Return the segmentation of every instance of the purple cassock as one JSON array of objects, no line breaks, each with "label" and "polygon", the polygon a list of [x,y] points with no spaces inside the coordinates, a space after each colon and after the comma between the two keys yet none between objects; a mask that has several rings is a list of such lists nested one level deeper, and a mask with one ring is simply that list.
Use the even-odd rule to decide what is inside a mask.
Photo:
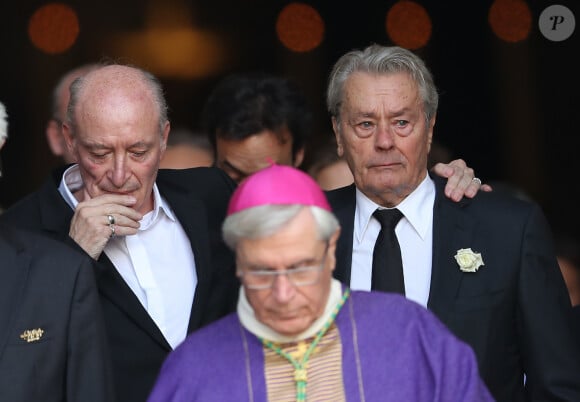
[{"label": "purple cassock", "polygon": [[[493,401],[479,375],[475,357],[470,347],[454,337],[431,312],[399,295],[353,291],[335,320],[340,333],[342,348],[342,370],[344,393],[348,401],[400,401],[478,402]],[[267,401],[263,346],[258,338],[243,328],[236,314],[232,314],[190,335],[166,360],[148,402],[232,401]]]}]

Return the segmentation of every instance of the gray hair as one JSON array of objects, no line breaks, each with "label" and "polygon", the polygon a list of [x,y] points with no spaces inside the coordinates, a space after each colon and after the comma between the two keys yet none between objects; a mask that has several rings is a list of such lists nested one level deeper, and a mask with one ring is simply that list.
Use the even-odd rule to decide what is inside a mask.
[{"label": "gray hair", "polygon": [[[151,92],[154,102],[157,107],[159,115],[159,129],[160,135],[162,135],[165,125],[168,120],[168,108],[164,93],[163,88],[159,80],[152,74],[139,68],[131,66],[126,66],[135,70],[139,73],[142,80]],[[74,133],[77,129],[75,118],[75,111],[81,95],[82,90],[87,80],[87,75],[80,76],[73,81],[70,86],[70,98],[67,111],[67,121],[70,125]],[[106,68],[106,65],[101,66]]]},{"label": "gray hair", "polygon": [[342,56],[335,64],[329,77],[327,93],[327,105],[330,115],[340,121],[340,110],[344,95],[344,87],[347,80],[352,73],[361,72],[372,74],[385,75],[396,73],[405,72],[417,83],[420,96],[423,102],[425,116],[427,124],[435,114],[438,106],[438,94],[431,74],[422,60],[411,51],[398,47],[387,47],[374,44],[362,50],[353,50]]},{"label": "gray hair", "polygon": [[242,211],[228,216],[225,220],[222,227],[222,232],[225,243],[234,251],[239,241],[246,239],[257,239],[273,235],[300,213],[304,208],[308,208],[315,220],[319,238],[327,242],[339,227],[338,219],[330,212],[324,209],[314,206],[294,205],[264,205],[251,208]]},{"label": "gray hair", "polygon": [[0,141],[1,141],[5,140],[8,136],[8,125],[7,116],[8,118],[5,107],[0,101]]}]

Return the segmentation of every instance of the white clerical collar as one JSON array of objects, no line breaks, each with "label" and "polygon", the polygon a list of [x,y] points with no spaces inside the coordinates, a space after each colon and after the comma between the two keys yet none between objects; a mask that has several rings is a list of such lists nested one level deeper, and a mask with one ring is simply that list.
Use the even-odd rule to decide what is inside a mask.
[{"label": "white clerical collar", "polygon": [[[434,183],[427,173],[426,176],[416,189],[410,194],[396,207],[404,214],[404,218],[410,223],[413,228],[422,239],[427,235],[432,217],[432,208],[434,203],[435,193],[435,188]],[[358,242],[362,241],[372,215],[377,208],[383,208],[371,200],[357,188],[356,191],[356,203],[354,235]]]},{"label": "white clerical collar", "polygon": [[[64,171],[58,190],[59,192],[70,207],[75,210],[79,202],[74,196],[73,193],[81,189],[84,185],[78,164],[74,164]],[[173,221],[177,221],[171,209],[165,200],[161,197],[156,182],[153,186],[154,202],[154,206],[153,210],[146,214],[141,221],[141,224],[139,230],[146,230],[152,223],[156,221],[161,210]]]},{"label": "white clerical collar", "polygon": [[258,320],[255,315],[253,310],[246,297],[243,286],[240,287],[237,309],[238,316],[242,325],[250,332],[258,337],[278,343],[286,343],[295,342],[314,337],[329,319],[342,297],[342,285],[337,279],[332,279],[328,300],[323,314],[317,319],[313,323],[309,328],[297,336],[291,337],[280,334]]}]

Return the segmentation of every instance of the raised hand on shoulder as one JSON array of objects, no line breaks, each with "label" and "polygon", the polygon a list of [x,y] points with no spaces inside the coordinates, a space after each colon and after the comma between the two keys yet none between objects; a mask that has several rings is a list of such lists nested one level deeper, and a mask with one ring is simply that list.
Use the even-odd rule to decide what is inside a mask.
[{"label": "raised hand on shoulder", "polygon": [[481,180],[475,176],[474,170],[466,165],[465,161],[461,159],[456,159],[447,164],[439,163],[433,166],[432,171],[439,176],[444,177],[448,179],[445,189],[445,195],[452,200],[456,202],[460,201],[464,197],[473,198],[479,190],[487,192],[492,191],[492,187],[487,184],[482,184]]}]

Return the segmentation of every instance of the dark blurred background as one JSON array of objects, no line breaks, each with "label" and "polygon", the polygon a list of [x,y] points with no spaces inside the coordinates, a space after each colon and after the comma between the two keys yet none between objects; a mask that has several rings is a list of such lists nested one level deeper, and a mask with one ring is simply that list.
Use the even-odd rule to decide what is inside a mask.
[{"label": "dark blurred background", "polygon": [[[213,86],[227,73],[257,70],[289,76],[298,81],[307,96],[316,118],[309,146],[312,150],[332,134],[324,102],[324,92],[330,67],[342,53],[374,43],[407,46],[424,58],[432,71],[441,94],[435,137],[456,158],[463,158],[486,183],[504,183],[539,202],[555,231],[575,231],[580,221],[577,210],[578,186],[578,114],[580,40],[576,27],[566,40],[555,41],[545,37],[540,28],[542,11],[555,4],[565,6],[573,17],[580,18],[579,0],[536,1],[512,0],[440,1],[335,1],[221,0],[77,1],[54,3],[43,1],[1,2],[0,47],[0,100],[6,105],[9,118],[9,140],[2,153],[5,176],[0,182],[0,205],[6,206],[38,187],[59,161],[51,155],[43,133],[50,114],[50,95],[55,82],[66,71],[84,63],[111,60],[138,65],[158,75],[165,87],[172,125],[197,128],[202,105]],[[566,27],[572,22],[567,14]]]}]

